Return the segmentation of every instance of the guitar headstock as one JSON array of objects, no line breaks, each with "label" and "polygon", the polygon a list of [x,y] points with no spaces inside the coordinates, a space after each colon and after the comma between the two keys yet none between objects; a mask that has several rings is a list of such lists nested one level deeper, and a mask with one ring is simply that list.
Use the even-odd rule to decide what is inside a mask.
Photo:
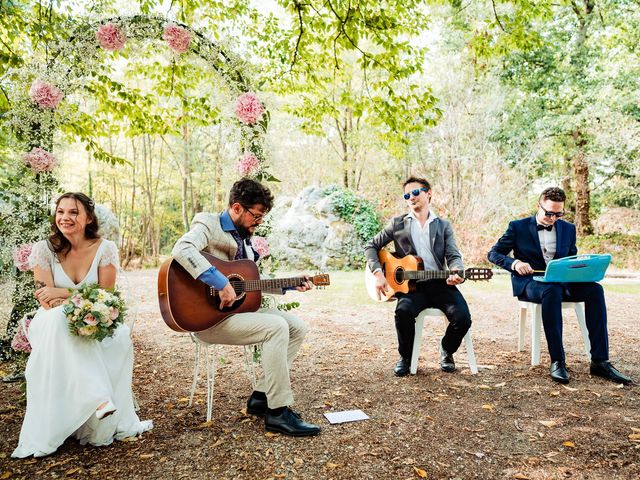
[{"label": "guitar headstock", "polygon": [[328,274],[318,274],[310,277],[310,281],[317,287],[321,287],[330,285],[330,279]]},{"label": "guitar headstock", "polygon": [[472,280],[488,280],[492,278],[493,274],[492,269],[488,268],[469,268],[465,270],[465,278]]}]

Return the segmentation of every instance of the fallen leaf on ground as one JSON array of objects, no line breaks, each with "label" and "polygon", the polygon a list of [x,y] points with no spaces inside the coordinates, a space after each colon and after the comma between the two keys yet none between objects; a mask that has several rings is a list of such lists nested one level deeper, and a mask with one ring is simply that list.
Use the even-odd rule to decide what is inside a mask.
[{"label": "fallen leaf on ground", "polygon": [[65,475],[68,476],[74,475],[74,474],[79,472],[82,469],[75,467],[77,468],[74,468],[70,469],[65,472]]},{"label": "fallen leaf on ground", "polygon": [[422,478],[427,478],[427,473],[425,470],[415,467],[413,467],[415,472],[417,475],[418,476]]},{"label": "fallen leaf on ground", "polygon": [[576,447],[574,442],[570,441],[566,441],[561,444],[565,447],[571,448],[575,448]]},{"label": "fallen leaf on ground", "polygon": [[529,480],[529,477],[521,473],[514,474],[512,478],[520,480]]},{"label": "fallen leaf on ground", "polygon": [[558,396],[560,395],[560,391],[559,391],[555,390],[557,391],[552,391],[548,394],[551,396]]},{"label": "fallen leaf on ground", "polygon": [[640,433],[633,433],[628,436],[629,440],[634,441],[640,441]]},{"label": "fallen leaf on ground", "polygon": [[577,388],[569,387],[565,385],[562,385],[562,387],[569,391],[574,392],[579,390]]},{"label": "fallen leaf on ground", "polygon": [[149,454],[140,454],[140,458],[143,459],[148,459],[153,457],[155,455],[151,453]]},{"label": "fallen leaf on ground", "polygon": [[325,465],[326,468],[329,469],[334,469],[340,466],[338,465],[340,464],[336,464],[331,462],[327,462]]},{"label": "fallen leaf on ground", "polygon": [[10,478],[13,474],[13,472],[11,471],[6,471],[1,474],[3,475],[0,475],[0,479],[4,480]]},{"label": "fallen leaf on ground", "polygon": [[557,426],[558,422],[556,421],[550,420],[548,421],[544,420],[540,420],[539,423],[548,428],[551,428]]},{"label": "fallen leaf on ground", "polygon": [[506,382],[500,382],[502,383],[495,384],[494,387],[499,388],[506,386]]},{"label": "fallen leaf on ground", "polygon": [[266,432],[265,435],[267,437],[275,437],[279,435],[276,433],[270,432]]},{"label": "fallen leaf on ground", "polygon": [[197,427],[201,429],[205,428],[209,428],[213,426],[213,421],[207,421],[203,423],[202,423]]},{"label": "fallen leaf on ground", "polygon": [[486,404],[482,405],[482,408],[489,411],[493,413],[494,411],[494,406],[491,404]]}]

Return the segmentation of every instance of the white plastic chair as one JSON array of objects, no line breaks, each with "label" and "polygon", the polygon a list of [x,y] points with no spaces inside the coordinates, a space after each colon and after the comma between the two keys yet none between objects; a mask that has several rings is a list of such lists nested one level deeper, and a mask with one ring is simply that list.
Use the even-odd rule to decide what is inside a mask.
[{"label": "white plastic chair", "polygon": [[[531,317],[531,365],[540,365],[541,345],[542,317],[541,304],[524,301],[519,301],[520,310],[519,321],[518,351],[524,351],[525,333],[525,326],[527,315]],[[585,309],[583,302],[562,302],[562,310],[573,309],[575,310],[576,315],[583,339],[585,352],[589,360],[591,359],[589,334],[586,326]]]},{"label": "white plastic chair", "polygon": [[[418,361],[422,339],[422,333],[426,316],[427,317],[442,317],[446,326],[448,325],[448,321],[445,315],[441,310],[434,308],[428,308],[421,311],[416,318],[415,327],[415,332],[410,369],[410,373],[415,375],[417,371]],[[469,330],[465,336],[464,341],[466,349],[469,367],[472,374],[477,374],[478,370],[472,342],[471,330]]]},{"label": "white plastic chair", "polygon": [[[194,333],[190,333],[190,336],[195,345],[195,353],[193,373],[193,379],[191,387],[188,407],[192,406],[199,375],[201,360],[201,356],[204,355],[204,364],[207,375],[206,379],[207,385],[207,413],[206,420],[211,421],[212,415],[213,399],[213,395],[215,380],[217,351],[216,344],[210,344],[199,339]],[[244,345],[244,351],[245,367],[249,375],[254,391],[257,384],[257,376],[255,370],[255,366],[258,360],[255,356],[261,354],[261,344]]]}]

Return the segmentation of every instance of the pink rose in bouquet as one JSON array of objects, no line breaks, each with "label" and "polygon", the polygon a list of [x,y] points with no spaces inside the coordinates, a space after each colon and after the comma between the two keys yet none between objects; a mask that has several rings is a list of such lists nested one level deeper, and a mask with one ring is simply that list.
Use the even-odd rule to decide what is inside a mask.
[{"label": "pink rose in bouquet", "polygon": [[236,165],[236,169],[242,176],[246,176],[254,172],[258,168],[260,163],[257,157],[251,153],[247,152],[241,158],[237,160]]},{"label": "pink rose in bouquet", "polygon": [[184,28],[172,23],[166,26],[162,37],[172,51],[179,54],[185,53],[189,48],[192,36],[190,32]]},{"label": "pink rose in bouquet", "polygon": [[96,32],[96,38],[101,48],[111,51],[116,51],[122,49],[126,42],[126,37],[122,31],[113,23],[110,22],[100,26]]},{"label": "pink rose in bouquet", "polygon": [[56,86],[40,80],[34,80],[29,91],[29,95],[32,101],[42,108],[51,109],[55,109],[58,105],[64,96],[64,93]]},{"label": "pink rose in bouquet", "polygon": [[267,257],[270,253],[267,241],[264,237],[257,236],[253,236],[251,240],[252,248],[259,254],[261,258]]},{"label": "pink rose in bouquet", "polygon": [[36,173],[51,172],[56,164],[56,158],[49,152],[39,147],[34,147],[31,151],[23,156],[23,160],[25,164],[33,169]]},{"label": "pink rose in bouquet", "polygon": [[83,319],[84,323],[88,324],[86,325],[94,326],[98,324],[98,320],[94,315],[89,313],[90,314],[85,315]]},{"label": "pink rose in bouquet", "polygon": [[14,265],[21,271],[26,271],[30,270],[30,266],[28,260],[32,250],[33,244],[23,244],[14,250],[13,255]]},{"label": "pink rose in bouquet", "polygon": [[235,108],[235,112],[238,119],[243,123],[249,125],[253,125],[261,119],[265,111],[264,107],[256,95],[250,91],[242,94],[236,99]]}]

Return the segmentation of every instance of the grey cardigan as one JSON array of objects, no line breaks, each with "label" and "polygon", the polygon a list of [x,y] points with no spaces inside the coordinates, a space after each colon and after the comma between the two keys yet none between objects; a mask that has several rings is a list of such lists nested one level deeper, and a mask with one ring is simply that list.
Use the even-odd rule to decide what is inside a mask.
[{"label": "grey cardigan", "polygon": [[[406,214],[392,218],[385,228],[372,239],[365,247],[365,254],[368,267],[373,271],[381,267],[378,257],[378,251],[393,241],[396,254],[400,257],[418,254],[411,238],[411,218]],[[429,226],[429,233],[433,255],[439,269],[464,269],[462,255],[457,247],[452,227],[448,221],[437,217]]]}]

